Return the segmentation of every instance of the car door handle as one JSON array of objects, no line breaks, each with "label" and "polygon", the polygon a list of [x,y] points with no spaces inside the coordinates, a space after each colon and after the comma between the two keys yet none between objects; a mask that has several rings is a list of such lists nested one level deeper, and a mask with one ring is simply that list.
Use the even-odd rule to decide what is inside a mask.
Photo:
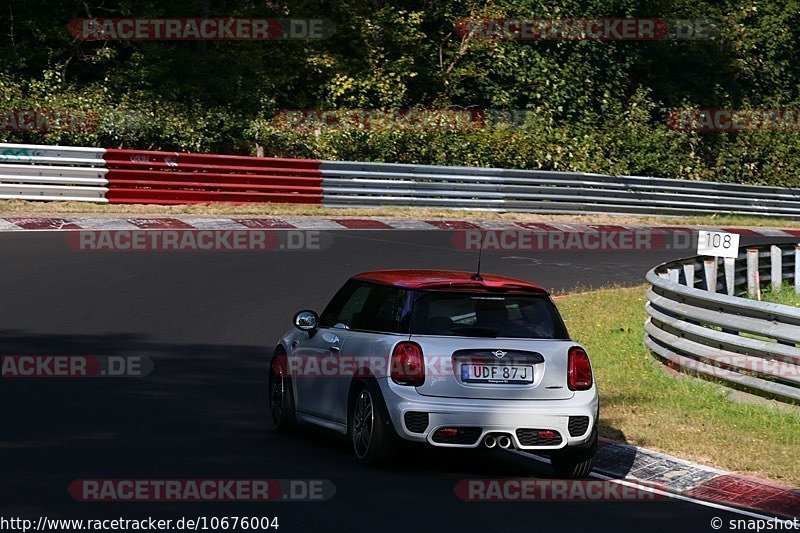
[{"label": "car door handle", "polygon": [[323,335],[323,340],[329,343],[329,348],[331,352],[339,352],[340,348],[340,341],[339,337],[335,334],[330,332],[325,332]]}]

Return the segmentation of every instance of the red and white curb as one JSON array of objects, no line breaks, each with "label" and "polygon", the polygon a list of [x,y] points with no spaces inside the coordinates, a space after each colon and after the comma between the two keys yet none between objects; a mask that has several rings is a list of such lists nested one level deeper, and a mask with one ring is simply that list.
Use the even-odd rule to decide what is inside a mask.
[{"label": "red and white curb", "polygon": [[579,233],[600,232],[629,232],[644,231],[663,234],[694,232],[698,230],[723,231],[753,236],[800,238],[800,229],[793,229],[692,226],[648,226],[597,224],[592,225],[571,223],[534,223],[522,222],[443,220],[434,219],[424,220],[383,218],[325,218],[305,216],[289,217],[250,217],[246,216],[224,217],[183,216],[169,217],[148,216],[119,218],[83,216],[67,217],[35,217],[8,216],[0,218],[0,231],[44,230],[49,231],[88,230],[194,229],[203,230],[292,229],[305,230],[438,230],[461,231],[469,230],[502,231],[506,230],[519,231]]},{"label": "red and white curb", "polygon": [[[759,518],[779,517],[792,519],[800,517],[800,489],[779,485],[768,481],[716,469],[674,457],[670,455],[606,439],[601,438],[593,473],[593,477],[625,484],[630,484],[675,498]],[[543,460],[524,452],[513,452],[526,457]]]}]

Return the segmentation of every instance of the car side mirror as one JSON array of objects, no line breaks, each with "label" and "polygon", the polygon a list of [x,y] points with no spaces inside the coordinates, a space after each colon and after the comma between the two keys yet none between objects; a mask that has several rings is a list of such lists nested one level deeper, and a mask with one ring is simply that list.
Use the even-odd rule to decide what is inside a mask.
[{"label": "car side mirror", "polygon": [[304,310],[295,314],[293,320],[294,326],[299,330],[311,333],[317,328],[319,320],[318,316],[314,311]]}]

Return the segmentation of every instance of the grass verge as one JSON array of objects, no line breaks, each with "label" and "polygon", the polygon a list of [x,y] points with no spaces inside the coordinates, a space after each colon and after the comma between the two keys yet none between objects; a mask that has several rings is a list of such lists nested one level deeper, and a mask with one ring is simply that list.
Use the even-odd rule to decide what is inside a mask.
[{"label": "grass verge", "polygon": [[795,486],[800,486],[800,461],[796,458],[800,445],[800,409],[775,402],[745,403],[734,401],[735,393],[718,384],[691,378],[674,377],[650,354],[643,341],[645,286],[603,289],[558,297],[558,305],[573,337],[586,346],[592,357],[601,397],[601,435],[657,450],[700,463],[749,475],[764,477]]},{"label": "grass verge", "polygon": [[586,224],[694,226],[699,225],[723,227],[747,226],[760,227],[800,228],[800,220],[771,217],[751,217],[728,215],[693,217],[648,216],[599,214],[573,215],[518,213],[505,213],[475,210],[435,208],[401,207],[352,208],[348,207],[337,208],[314,205],[254,203],[235,204],[231,203],[198,204],[167,206],[137,204],[129,205],[70,201],[60,202],[49,202],[14,200],[0,200],[0,215],[7,216],[75,215],[90,214],[94,216],[181,215],[214,216],[309,216],[332,217],[369,217],[429,219],[486,220],[500,221],[580,223]]},{"label": "grass verge", "polygon": [[791,306],[800,306],[800,294],[795,293],[794,285],[784,283],[779,291],[772,291],[770,288],[762,290],[762,301]]}]

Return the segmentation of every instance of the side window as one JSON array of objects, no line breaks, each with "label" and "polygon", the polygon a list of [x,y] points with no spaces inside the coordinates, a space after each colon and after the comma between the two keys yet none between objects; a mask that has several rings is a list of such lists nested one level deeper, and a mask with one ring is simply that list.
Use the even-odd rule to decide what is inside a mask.
[{"label": "side window", "polygon": [[358,327],[358,323],[361,319],[364,307],[371,290],[371,286],[363,285],[357,288],[345,304],[336,318],[334,323],[342,323],[350,328],[354,328]]},{"label": "side window", "polygon": [[395,287],[380,285],[374,285],[369,297],[362,311],[355,322],[353,328],[366,331],[393,333],[401,332],[400,324],[406,295],[405,291]]},{"label": "side window", "polygon": [[342,323],[351,328],[354,327],[353,321],[358,319],[370,293],[371,286],[357,281],[348,281],[334,297],[324,311],[320,319],[320,326],[329,328],[338,323]]}]

